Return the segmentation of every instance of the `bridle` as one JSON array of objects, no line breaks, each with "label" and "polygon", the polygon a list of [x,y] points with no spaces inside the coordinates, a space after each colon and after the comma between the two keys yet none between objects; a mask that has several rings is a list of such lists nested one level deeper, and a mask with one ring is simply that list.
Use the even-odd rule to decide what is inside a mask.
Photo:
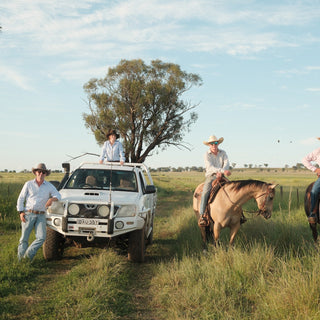
[{"label": "bridle", "polygon": [[[267,200],[269,196],[273,191],[273,190],[268,188],[267,191],[254,198],[256,200],[261,197],[264,196],[265,196],[265,198],[261,210],[260,207],[258,211],[244,211],[247,213],[256,213],[256,215],[264,214],[263,215],[267,212],[267,211],[265,207],[267,202]],[[241,208],[240,207],[240,206],[233,202],[223,186],[221,184],[221,188],[224,192],[231,203],[237,207]]]}]

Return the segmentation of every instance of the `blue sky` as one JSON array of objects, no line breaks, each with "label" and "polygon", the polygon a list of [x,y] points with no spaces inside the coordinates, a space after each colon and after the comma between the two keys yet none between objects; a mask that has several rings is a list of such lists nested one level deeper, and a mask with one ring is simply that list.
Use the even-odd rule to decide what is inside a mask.
[{"label": "blue sky", "polygon": [[[0,37],[0,146],[1,152],[0,169],[18,170],[29,169],[38,162],[45,162],[51,169],[60,169],[62,162],[86,152],[100,153],[100,149],[90,131],[85,128],[82,114],[89,111],[83,85],[92,78],[102,78],[110,67],[116,66],[120,60],[141,58],[147,63],[155,59],[179,64],[184,71],[200,74],[203,80],[203,86],[192,88],[184,98],[198,105],[195,110],[200,117],[183,139],[191,145],[191,151],[178,149],[173,147],[147,158],[146,164],[154,168],[162,166],[203,166],[203,155],[208,148],[202,143],[212,134],[225,139],[221,146],[228,154],[230,162],[241,168],[245,165],[278,167],[291,166],[301,162],[302,157],[320,145],[316,137],[320,136],[319,122],[320,78],[320,1],[189,0],[127,0],[122,1],[88,0],[2,0],[0,6],[0,23],[2,30]],[[82,160],[97,161],[96,157],[89,157]]]}]

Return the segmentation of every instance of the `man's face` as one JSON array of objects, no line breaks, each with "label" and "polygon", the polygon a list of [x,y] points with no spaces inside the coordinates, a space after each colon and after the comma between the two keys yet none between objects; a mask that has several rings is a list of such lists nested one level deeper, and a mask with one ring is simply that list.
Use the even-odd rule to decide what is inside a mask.
[{"label": "man's face", "polygon": [[37,170],[35,171],[36,175],[36,179],[39,181],[43,181],[44,180],[46,175],[46,171],[41,170]]},{"label": "man's face", "polygon": [[218,144],[212,143],[210,143],[210,151],[215,154],[218,152]]}]

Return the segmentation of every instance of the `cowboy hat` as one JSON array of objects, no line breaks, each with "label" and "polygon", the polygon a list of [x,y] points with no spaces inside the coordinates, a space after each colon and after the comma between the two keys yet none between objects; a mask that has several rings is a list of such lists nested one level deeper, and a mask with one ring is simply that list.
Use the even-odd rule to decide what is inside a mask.
[{"label": "cowboy hat", "polygon": [[114,134],[116,137],[117,140],[120,136],[119,137],[119,133],[118,135],[114,129],[113,129],[109,130],[109,131],[106,135],[107,139],[109,139],[109,136]]},{"label": "cowboy hat", "polygon": [[39,170],[43,171],[45,172],[47,176],[49,176],[51,172],[51,170],[47,169],[45,164],[43,163],[39,163],[38,165],[32,168],[32,171],[34,175],[36,171]]},{"label": "cowboy hat", "polygon": [[216,139],[218,138],[214,135],[213,135],[209,137],[208,141],[204,141],[203,143],[208,146],[215,142],[218,142],[218,145],[222,143],[224,139],[222,136],[220,139]]}]

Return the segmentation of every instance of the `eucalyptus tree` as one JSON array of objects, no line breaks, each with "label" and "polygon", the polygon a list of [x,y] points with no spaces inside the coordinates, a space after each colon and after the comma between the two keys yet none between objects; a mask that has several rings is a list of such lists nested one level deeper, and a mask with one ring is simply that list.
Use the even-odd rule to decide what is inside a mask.
[{"label": "eucalyptus tree", "polygon": [[196,121],[198,116],[193,110],[197,105],[182,99],[182,95],[193,87],[202,85],[202,80],[199,75],[185,72],[176,64],[163,62],[159,60],[154,60],[148,65],[140,59],[134,60],[123,60],[115,67],[110,67],[105,77],[100,79],[92,79],[83,86],[88,98],[89,113],[84,113],[83,117],[86,127],[92,131],[98,144],[102,145],[106,138],[106,133],[111,129],[116,129],[120,135],[125,151],[127,159],[131,162],[144,162],[146,158],[159,150],[163,150],[172,145],[181,148],[189,149],[188,144],[183,141],[184,134],[189,131],[192,124]]}]

